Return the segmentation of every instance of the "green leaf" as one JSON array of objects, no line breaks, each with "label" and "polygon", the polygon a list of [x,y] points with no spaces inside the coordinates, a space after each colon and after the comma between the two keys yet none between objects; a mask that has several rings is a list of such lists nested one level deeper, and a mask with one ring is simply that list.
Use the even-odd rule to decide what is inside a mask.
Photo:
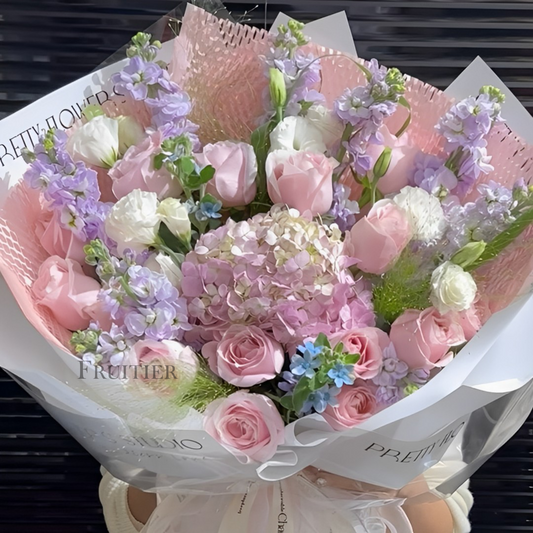
[{"label": "green leaf", "polygon": [[476,261],[469,265],[466,269],[468,272],[474,270],[486,262],[496,257],[519,236],[529,225],[533,223],[533,208],[526,211],[516,218],[516,220],[504,231],[497,236],[489,243],[487,245],[484,252]]},{"label": "green leaf", "polygon": [[288,395],[280,398],[279,402],[281,406],[290,411],[294,411],[293,398],[293,396]]},{"label": "green leaf", "polygon": [[371,201],[372,193],[370,188],[365,188],[358,203],[359,203],[360,208],[361,208],[365,206]]},{"label": "green leaf", "polygon": [[402,126],[395,135],[399,138],[407,130],[412,120],[412,113],[410,104],[404,96],[403,96],[399,99],[398,103],[404,107],[408,110],[408,116],[406,120]]},{"label": "green leaf", "polygon": [[342,354],[344,350],[344,344],[341,342],[339,342],[334,348],[334,354]]},{"label": "green leaf", "polygon": [[315,347],[325,347],[331,350],[331,346],[329,341],[326,335],[322,333],[320,333],[317,337],[314,343]]},{"label": "green leaf", "polygon": [[376,184],[378,180],[384,176],[387,172],[390,166],[392,155],[392,150],[390,147],[386,147],[381,154],[377,160],[374,166],[373,170],[374,178],[373,183]]},{"label": "green leaf", "polygon": [[159,154],[155,156],[154,157],[154,163],[153,161],[154,168],[155,170],[159,170],[162,168],[165,157],[165,155],[163,154]]},{"label": "green leaf", "polygon": [[209,172],[202,174],[198,174],[194,173],[189,175],[182,180],[182,185],[186,188],[192,191],[200,189],[202,185],[206,184],[208,182],[212,179],[213,175]]},{"label": "green leaf", "polygon": [[348,365],[355,365],[360,359],[360,354],[346,354],[344,357],[344,363]]},{"label": "green leaf", "polygon": [[310,382],[309,378],[302,377],[296,386],[293,393],[293,408],[297,413],[301,412],[303,407],[311,392],[310,386]]},{"label": "green leaf", "polygon": [[163,242],[165,246],[173,252],[183,252],[183,245],[181,241],[172,233],[164,223],[160,223],[159,236]]},{"label": "green leaf", "polygon": [[206,183],[211,180],[214,176],[216,171],[215,168],[210,165],[205,166],[200,172],[200,176],[202,180],[206,180]]},{"label": "green leaf", "polygon": [[177,166],[180,172],[180,176],[186,177],[190,175],[195,171],[195,165],[193,159],[190,157],[183,157],[177,160]]},{"label": "green leaf", "polygon": [[205,194],[202,198],[200,202],[200,204],[203,203],[207,203],[216,204],[218,201],[219,200],[212,195],[210,194]]}]

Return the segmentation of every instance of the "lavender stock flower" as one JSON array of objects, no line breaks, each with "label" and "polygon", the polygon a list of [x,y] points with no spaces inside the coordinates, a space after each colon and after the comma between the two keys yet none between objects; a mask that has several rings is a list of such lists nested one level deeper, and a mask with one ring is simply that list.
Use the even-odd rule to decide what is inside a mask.
[{"label": "lavender stock flower", "polygon": [[349,200],[350,193],[350,189],[346,186],[339,183],[334,183],[333,188],[333,204],[328,214],[334,218],[334,222],[338,225],[340,230],[344,232],[348,231],[352,228],[356,221],[355,215],[359,213],[359,206],[357,202]]},{"label": "lavender stock flower", "polygon": [[162,75],[162,68],[155,63],[144,61],[139,55],[131,58],[127,66],[121,71],[113,75],[111,79],[115,85],[116,91],[137,100],[145,100],[148,96],[150,86],[157,85]]},{"label": "lavender stock flower", "polygon": [[398,381],[399,381],[406,377],[409,371],[408,365],[404,362],[398,359],[394,346],[391,342],[383,351],[383,357],[382,366],[380,372],[373,380],[374,383],[382,387],[391,387],[396,385]]},{"label": "lavender stock flower", "polygon": [[422,188],[433,195],[442,197],[447,195],[450,191],[454,190],[458,183],[456,175],[448,168],[444,164],[440,158],[420,152],[415,159],[415,170],[412,182],[415,185]]}]

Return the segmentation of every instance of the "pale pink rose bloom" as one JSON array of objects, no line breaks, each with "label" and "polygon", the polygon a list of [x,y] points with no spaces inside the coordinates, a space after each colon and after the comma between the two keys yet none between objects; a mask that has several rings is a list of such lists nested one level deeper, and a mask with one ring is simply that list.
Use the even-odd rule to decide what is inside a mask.
[{"label": "pale pink rose bloom", "polygon": [[453,354],[450,350],[450,347],[461,345],[467,341],[457,313],[448,313],[442,316],[433,306],[422,311],[414,310],[406,310],[392,325],[390,335],[399,359],[405,362],[412,369],[420,369],[430,370],[446,366],[453,360]]},{"label": "pale pink rose bloom", "polygon": [[79,263],[69,259],[64,259],[58,256],[52,256],[41,265],[37,278],[32,287],[32,292],[37,304],[47,307],[56,319],[60,325],[71,331],[86,329],[92,320],[87,310],[97,302],[98,293],[101,285],[94,279],[85,275]]},{"label": "pale pink rose bloom", "polygon": [[342,342],[347,353],[354,354],[359,354],[360,358],[355,365],[354,370],[356,377],[367,380],[376,377],[381,368],[383,357],[383,351],[391,342],[387,334],[378,328],[372,327],[366,327],[362,328],[355,328],[348,331],[344,331],[331,336],[330,341],[333,348],[337,343]]},{"label": "pale pink rose bloom", "polygon": [[339,394],[336,398],[338,402],[337,406],[328,405],[325,411],[322,415],[332,428],[339,431],[355,427],[372,416],[377,412],[377,402],[373,388],[357,382],[352,386],[344,386]]},{"label": "pale pink rose bloom", "polygon": [[197,356],[191,348],[176,341],[165,340],[160,342],[149,340],[137,342],[124,360],[123,365],[128,366],[127,373],[131,383],[148,388],[162,394],[167,394],[180,389],[180,384],[184,389],[192,383],[197,372],[199,364]]},{"label": "pale pink rose bloom", "polygon": [[35,228],[35,233],[45,251],[52,256],[58,256],[64,259],[69,258],[81,264],[85,264],[85,253],[83,249],[85,244],[82,240],[76,237],[72,231],[63,227],[60,222],[60,217],[59,213],[44,209],[37,220]]},{"label": "pale pink rose bloom", "polygon": [[409,180],[413,173],[414,169],[414,161],[415,157],[420,150],[418,147],[409,144],[409,138],[407,133],[398,138],[390,132],[386,126],[382,126],[379,131],[382,135],[384,139],[383,145],[373,144],[369,144],[366,153],[372,158],[374,166],[385,147],[388,147],[392,149],[390,165],[385,175],[378,180],[378,189],[385,195],[398,192],[404,187],[409,185]]},{"label": "pale pink rose bloom", "polygon": [[253,146],[242,142],[236,143],[228,141],[224,141],[206,145],[203,149],[203,153],[197,156],[198,163],[202,166],[211,165],[215,170],[215,175],[207,184],[206,191],[222,202],[223,207],[238,207],[248,205],[254,200],[256,193],[257,162]]},{"label": "pale pink rose bloom", "polygon": [[362,271],[374,274],[382,274],[391,268],[411,239],[412,231],[409,221],[403,210],[391,200],[385,199],[377,202],[371,209],[368,215],[359,220],[346,235],[344,250],[344,255],[352,259],[351,263],[356,265]]},{"label": "pale pink rose bloom", "polygon": [[481,321],[474,304],[467,310],[459,313],[460,323],[463,329],[466,341],[470,341],[473,337],[479,330],[482,326]]},{"label": "pale pink rose bloom", "polygon": [[276,204],[285,204],[291,208],[295,208],[302,213],[308,211],[314,216],[325,214],[331,208],[333,197],[333,189],[332,178],[334,163],[323,154],[301,151],[295,152],[283,150],[275,150],[268,155],[266,163],[267,186],[270,199]]},{"label": "pale pink rose bloom", "polygon": [[209,361],[210,368],[225,381],[239,387],[250,387],[272,379],[281,372],[285,360],[283,348],[277,341],[255,326],[232,325],[224,334],[220,342],[214,341],[206,344],[203,348],[202,353]]},{"label": "pale pink rose bloom", "polygon": [[277,451],[277,447],[284,443],[284,423],[272,400],[265,396],[239,391],[224,399],[216,400],[207,407],[205,414],[204,427],[208,434],[238,458],[244,456],[247,462],[264,462],[272,458]]},{"label": "pale pink rose bloom", "polygon": [[123,158],[116,163],[109,171],[109,176],[113,182],[113,193],[119,200],[137,188],[142,191],[156,193],[159,199],[170,197],[178,197],[183,192],[178,180],[174,178],[164,166],[157,171],[154,167],[154,156],[160,152],[161,144],[163,140],[161,132],[157,131],[144,139],[140,144],[132,146],[127,150]]}]

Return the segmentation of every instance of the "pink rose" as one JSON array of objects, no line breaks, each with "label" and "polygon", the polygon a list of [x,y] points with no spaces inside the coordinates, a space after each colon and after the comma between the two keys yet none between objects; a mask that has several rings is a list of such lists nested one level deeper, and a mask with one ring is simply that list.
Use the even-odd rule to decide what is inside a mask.
[{"label": "pink rose", "polygon": [[413,174],[415,157],[420,151],[418,147],[409,145],[409,141],[408,134],[404,134],[398,139],[395,135],[391,134],[387,127],[383,126],[379,129],[384,141],[382,145],[374,144],[368,144],[367,153],[372,159],[372,166],[374,166],[386,146],[392,149],[390,164],[387,173],[378,181],[378,189],[385,195],[397,192],[409,184],[409,178]]},{"label": "pink rose", "polygon": [[149,340],[137,342],[129,352],[123,364],[130,365],[127,374],[134,384],[141,384],[151,389],[164,394],[174,391],[179,387],[183,389],[192,383],[196,375],[199,363],[196,355],[192,349],[178,342],[165,340],[160,342]]},{"label": "pink rose", "polygon": [[264,462],[272,458],[277,451],[277,447],[284,443],[284,423],[272,400],[265,396],[239,391],[224,399],[217,400],[209,405],[205,413],[204,427],[208,434],[223,446],[238,457],[242,454],[247,458],[247,462]]},{"label": "pink rose", "polygon": [[333,199],[333,193],[332,176],[334,167],[330,159],[322,154],[303,151],[295,152],[283,150],[275,150],[268,155],[266,163],[267,186],[270,199],[275,203],[285,204],[291,208],[295,208],[302,213],[310,211],[313,216],[325,214],[331,207]]},{"label": "pink rose", "polygon": [[466,341],[464,332],[456,313],[448,313],[442,316],[433,306],[422,311],[414,310],[406,310],[392,325],[390,335],[399,359],[405,362],[412,369],[420,368],[428,371],[436,367],[443,367],[452,361],[453,357],[450,347],[461,345]]},{"label": "pink rose", "polygon": [[210,368],[225,381],[239,387],[250,387],[272,379],[281,372],[285,360],[283,348],[280,344],[256,326],[232,325],[224,334],[221,341],[207,343],[203,348],[202,354],[209,360]]},{"label": "pink rose", "polygon": [[470,341],[474,336],[480,329],[482,324],[480,318],[474,305],[473,305],[467,310],[459,313],[460,323],[463,329],[466,341]]},{"label": "pink rose", "polygon": [[344,250],[344,254],[351,259],[362,271],[374,274],[381,274],[391,268],[412,237],[412,230],[408,219],[403,210],[391,200],[385,199],[376,202],[368,214],[357,222],[346,236]]},{"label": "pink rose", "polygon": [[371,388],[357,382],[352,386],[344,386],[341,391],[336,397],[338,404],[337,406],[328,405],[322,416],[323,416],[333,429],[341,431],[345,429],[353,428],[372,416],[377,410],[377,403],[375,394]]},{"label": "pink rose", "polygon": [[51,256],[40,267],[38,276],[31,288],[37,304],[47,307],[57,320],[60,325],[71,331],[86,329],[90,324],[91,316],[88,310],[92,308],[97,301],[100,285],[96,280],[85,275],[79,263],[69,259],[64,259],[58,256]]},{"label": "pink rose", "polygon": [[360,358],[356,364],[354,370],[356,377],[367,380],[376,377],[381,368],[383,357],[383,351],[391,342],[387,334],[378,328],[372,327],[366,327],[364,328],[356,328],[333,335],[330,340],[333,347],[339,342],[343,343],[345,350],[351,354],[359,354]]},{"label": "pink rose", "polygon": [[256,193],[257,160],[252,146],[243,142],[236,143],[228,141],[205,145],[202,153],[197,156],[198,163],[202,166],[210,165],[215,168],[215,175],[207,184],[206,191],[221,201],[224,207],[236,207],[248,205],[254,200]]},{"label": "pink rose", "polygon": [[138,145],[131,146],[126,152],[123,158],[117,162],[109,172],[109,176],[113,181],[113,192],[117,199],[120,199],[136,189],[146,192],[153,192],[157,194],[159,199],[170,197],[179,197],[182,192],[179,182],[163,167],[157,171],[154,167],[154,156],[160,152],[162,137],[161,132],[157,131],[147,137]]},{"label": "pink rose", "polygon": [[42,246],[48,254],[71,259],[81,264],[85,264],[84,242],[75,236],[73,232],[63,227],[60,222],[60,216],[58,212],[43,210],[40,215],[36,223],[35,232]]}]

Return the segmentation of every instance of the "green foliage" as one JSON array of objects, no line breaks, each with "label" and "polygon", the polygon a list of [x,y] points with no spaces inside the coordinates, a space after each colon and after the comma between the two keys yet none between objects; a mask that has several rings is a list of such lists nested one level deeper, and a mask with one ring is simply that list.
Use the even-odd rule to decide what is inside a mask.
[{"label": "green foliage", "polygon": [[468,271],[472,271],[489,261],[495,258],[508,246],[527,229],[528,226],[533,223],[533,208],[530,208],[517,217],[515,221],[504,231],[495,237],[491,242],[487,244],[484,251],[478,259],[469,265],[466,269]]},{"label": "green foliage", "polygon": [[427,308],[431,305],[429,300],[430,290],[431,271],[424,269],[415,256],[408,252],[404,252],[392,269],[383,275],[380,283],[376,283],[373,294],[374,309],[377,315],[381,317],[390,324],[407,309],[417,309],[422,310]]},{"label": "green foliage", "polygon": [[189,407],[201,412],[205,411],[208,405],[214,401],[219,399],[226,398],[238,390],[236,388],[218,379],[206,368],[205,363],[201,361],[199,369],[192,383],[184,390],[179,392],[172,402],[179,408]]}]

